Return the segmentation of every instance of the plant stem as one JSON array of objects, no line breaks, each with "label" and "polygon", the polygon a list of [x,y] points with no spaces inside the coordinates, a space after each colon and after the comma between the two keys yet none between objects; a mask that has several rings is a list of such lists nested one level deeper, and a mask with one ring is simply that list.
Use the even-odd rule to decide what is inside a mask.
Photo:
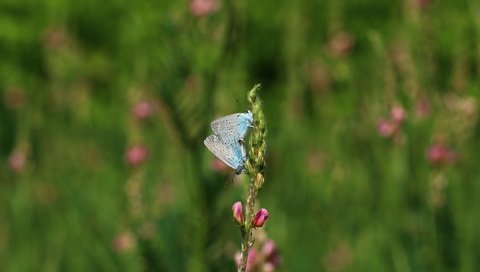
[{"label": "plant stem", "polygon": [[244,226],[241,227],[242,236],[241,259],[238,271],[245,272],[247,264],[249,250],[253,243],[252,237],[251,222],[253,218],[255,202],[257,193],[257,190],[255,184],[253,176],[249,186],[249,194],[247,198],[246,207],[246,214]]},{"label": "plant stem", "polygon": [[238,270],[240,272],[245,272],[247,267],[248,253],[253,244],[252,227],[251,223],[254,215],[254,211],[257,194],[263,183],[264,179],[263,175],[265,164],[265,152],[266,148],[265,139],[266,133],[264,116],[260,102],[257,96],[257,92],[261,86],[257,84],[249,93],[248,100],[251,105],[252,109],[254,123],[253,132],[250,138],[249,145],[249,157],[246,163],[246,172],[250,177],[249,189],[246,204],[246,214],[244,223],[240,228],[242,236],[241,253],[241,258]]}]

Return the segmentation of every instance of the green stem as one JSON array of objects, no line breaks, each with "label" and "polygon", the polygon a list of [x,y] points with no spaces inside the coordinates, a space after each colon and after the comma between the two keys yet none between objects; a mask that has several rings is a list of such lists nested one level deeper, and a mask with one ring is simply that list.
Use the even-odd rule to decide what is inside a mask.
[{"label": "green stem", "polygon": [[245,272],[246,270],[249,249],[253,244],[251,225],[254,213],[254,209],[257,192],[257,187],[256,189],[254,177],[252,177],[249,187],[249,194],[247,198],[246,207],[246,214],[245,221],[243,226],[241,226],[242,237],[241,256],[242,256],[239,267],[238,271]]},{"label": "green stem", "polygon": [[251,223],[254,216],[254,211],[257,194],[263,183],[264,179],[263,175],[265,164],[265,152],[266,148],[265,139],[266,133],[264,117],[260,101],[257,97],[257,92],[260,88],[260,85],[255,85],[253,89],[249,92],[248,99],[250,104],[251,104],[254,122],[253,132],[249,142],[249,158],[246,164],[246,172],[250,177],[249,189],[246,204],[246,214],[244,224],[240,228],[242,236],[241,251],[241,259],[238,268],[238,272],[245,272],[247,267],[248,253],[253,244],[252,228]]}]

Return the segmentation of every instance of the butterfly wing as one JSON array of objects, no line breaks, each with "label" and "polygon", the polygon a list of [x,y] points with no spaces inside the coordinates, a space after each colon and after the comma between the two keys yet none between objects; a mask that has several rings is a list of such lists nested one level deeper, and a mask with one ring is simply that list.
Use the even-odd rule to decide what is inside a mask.
[{"label": "butterfly wing", "polygon": [[232,159],[231,163],[236,167],[234,168],[236,173],[239,174],[243,171],[245,163],[247,156],[243,141],[244,140],[238,140],[233,138],[231,134],[225,133],[221,133],[216,135],[221,138],[229,148],[232,153]]},{"label": "butterfly wing", "polygon": [[233,150],[231,145],[224,142],[224,140],[217,135],[209,135],[204,141],[205,146],[219,159],[230,167],[236,170],[239,166],[237,161],[235,157],[234,150]]},{"label": "butterfly wing", "polygon": [[237,113],[225,116],[221,118],[214,120],[211,124],[212,129],[216,134],[227,133],[231,135],[235,140],[239,140],[244,138],[247,132],[249,127],[253,124],[253,118],[252,114],[249,110],[247,113]]},{"label": "butterfly wing", "polygon": [[235,162],[237,166],[235,169],[235,171],[237,175],[241,173],[244,169],[247,156],[245,148],[243,141],[239,140],[241,141],[236,141],[235,143],[231,142],[231,147],[235,155],[234,156]]}]

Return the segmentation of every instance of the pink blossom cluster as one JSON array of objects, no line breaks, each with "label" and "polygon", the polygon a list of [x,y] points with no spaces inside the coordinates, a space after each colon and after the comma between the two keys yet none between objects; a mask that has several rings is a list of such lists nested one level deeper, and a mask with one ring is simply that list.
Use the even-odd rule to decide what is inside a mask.
[{"label": "pink blossom cluster", "polygon": [[153,102],[147,100],[143,100],[135,104],[132,110],[134,117],[139,120],[144,120],[148,118],[153,114],[154,110],[154,106]]},{"label": "pink blossom cluster", "polygon": [[[263,244],[260,251],[255,248],[251,248],[248,254],[246,271],[249,272],[255,271],[272,272],[276,270],[282,263],[282,259],[280,255],[277,247],[274,241],[270,239],[268,239],[263,242]],[[241,253],[237,252],[235,255],[235,260],[238,266],[240,263],[241,257]]]},{"label": "pink blossom cluster", "polygon": [[[263,227],[264,223],[268,220],[269,216],[268,212],[265,208],[261,208],[255,215],[252,220],[250,224],[250,226],[254,228],[258,228]],[[234,220],[240,225],[244,225],[244,219],[242,203],[240,202],[235,202],[232,206],[232,212]]]},{"label": "pink blossom cluster", "polygon": [[454,163],[456,161],[457,157],[457,153],[442,143],[438,143],[431,145],[427,150],[426,155],[428,160],[432,165],[443,166],[450,165]]},{"label": "pink blossom cluster", "polygon": [[404,109],[400,106],[395,106],[391,109],[390,114],[390,118],[386,119],[380,119],[377,125],[377,128],[380,135],[386,138],[388,138],[392,137],[398,133],[405,118],[406,114]]},{"label": "pink blossom cluster", "polygon": [[137,166],[143,163],[147,158],[149,153],[147,147],[143,145],[138,144],[131,147],[126,150],[124,157],[126,162],[131,166]]},{"label": "pink blossom cluster", "polygon": [[198,17],[207,16],[213,13],[219,9],[219,4],[217,0],[192,0],[190,3],[190,9],[193,14]]}]

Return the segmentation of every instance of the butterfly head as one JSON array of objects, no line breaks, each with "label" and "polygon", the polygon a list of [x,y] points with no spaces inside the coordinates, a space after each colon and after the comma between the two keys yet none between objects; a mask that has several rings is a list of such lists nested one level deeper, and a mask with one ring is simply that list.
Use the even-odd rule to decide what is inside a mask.
[{"label": "butterfly head", "polygon": [[242,165],[240,166],[236,169],[235,170],[235,175],[239,175],[244,171],[245,167],[246,166]]}]

